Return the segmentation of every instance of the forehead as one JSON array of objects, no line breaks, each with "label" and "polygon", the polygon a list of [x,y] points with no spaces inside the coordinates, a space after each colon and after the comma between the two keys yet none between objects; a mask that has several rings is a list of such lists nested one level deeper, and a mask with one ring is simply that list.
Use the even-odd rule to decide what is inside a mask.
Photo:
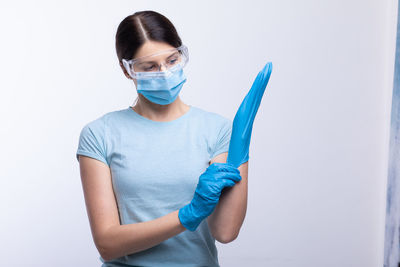
[{"label": "forehead", "polygon": [[158,53],[163,58],[164,58],[168,56],[172,53],[171,49],[175,49],[176,48],[166,43],[161,42],[147,41],[140,47],[134,56],[134,59],[138,59],[151,57],[155,58]]}]

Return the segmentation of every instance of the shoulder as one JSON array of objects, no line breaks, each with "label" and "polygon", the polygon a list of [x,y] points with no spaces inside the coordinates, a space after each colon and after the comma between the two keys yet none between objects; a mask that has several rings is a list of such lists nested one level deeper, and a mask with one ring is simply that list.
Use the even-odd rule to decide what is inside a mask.
[{"label": "shoulder", "polygon": [[85,124],[84,125],[81,131],[81,133],[85,133],[90,131],[92,134],[104,136],[106,129],[112,122],[118,121],[123,117],[126,112],[127,109],[119,109],[121,110],[116,110],[108,112],[91,120]]},{"label": "shoulder", "polygon": [[193,107],[196,114],[199,118],[201,120],[205,122],[208,127],[213,127],[213,126],[218,128],[224,126],[228,126],[232,124],[232,120],[222,115],[212,111],[208,111],[202,108],[198,107]]},{"label": "shoulder", "polygon": [[232,129],[232,120],[222,115],[215,112],[205,110],[200,108],[196,108],[196,112],[201,119],[198,120],[204,122],[200,129],[206,133],[207,137],[207,147],[209,155],[209,161],[216,160],[216,156],[225,152],[228,152],[230,140]]}]

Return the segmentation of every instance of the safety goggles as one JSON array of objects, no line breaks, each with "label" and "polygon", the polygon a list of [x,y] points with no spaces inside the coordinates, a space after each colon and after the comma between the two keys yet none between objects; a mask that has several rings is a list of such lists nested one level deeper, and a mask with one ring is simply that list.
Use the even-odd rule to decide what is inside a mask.
[{"label": "safety goggles", "polygon": [[[188,53],[188,49],[185,45],[181,45],[180,47],[172,49],[165,50],[148,56],[141,57],[129,60],[123,59],[122,60],[124,67],[131,77],[137,79],[150,79],[158,77],[168,77],[174,72],[184,67],[187,63],[189,59]],[[162,59],[163,61],[160,65],[156,59]],[[165,71],[161,71],[162,66],[164,66]]]}]

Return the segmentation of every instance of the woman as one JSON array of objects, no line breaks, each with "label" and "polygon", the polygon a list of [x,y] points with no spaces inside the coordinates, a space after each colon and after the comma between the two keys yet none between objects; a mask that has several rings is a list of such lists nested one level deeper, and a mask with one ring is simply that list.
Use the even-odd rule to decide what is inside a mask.
[{"label": "woman", "polygon": [[232,126],[231,120],[217,114],[183,103],[178,94],[187,80],[182,69],[188,61],[188,50],[183,44],[174,26],[165,16],[153,11],[141,11],[127,17],[119,25],[116,35],[116,47],[119,63],[126,77],[134,82],[138,93],[137,103],[124,109],[110,112],[84,126],[81,132],[76,156],[80,164],[81,178],[92,235],[104,266],[219,266],[215,240],[224,243],[232,242],[237,236],[246,214],[248,161],[237,168],[226,163]]}]

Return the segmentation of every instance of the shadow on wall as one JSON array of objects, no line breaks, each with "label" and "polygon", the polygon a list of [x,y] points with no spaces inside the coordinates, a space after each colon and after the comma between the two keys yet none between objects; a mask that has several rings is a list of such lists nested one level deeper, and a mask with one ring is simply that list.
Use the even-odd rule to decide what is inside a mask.
[{"label": "shadow on wall", "polygon": [[391,117],[389,157],[388,171],[386,221],[385,229],[384,260],[384,267],[400,267],[400,163],[399,165],[400,159],[400,2],[399,0],[398,13],[397,30],[394,77]]}]

